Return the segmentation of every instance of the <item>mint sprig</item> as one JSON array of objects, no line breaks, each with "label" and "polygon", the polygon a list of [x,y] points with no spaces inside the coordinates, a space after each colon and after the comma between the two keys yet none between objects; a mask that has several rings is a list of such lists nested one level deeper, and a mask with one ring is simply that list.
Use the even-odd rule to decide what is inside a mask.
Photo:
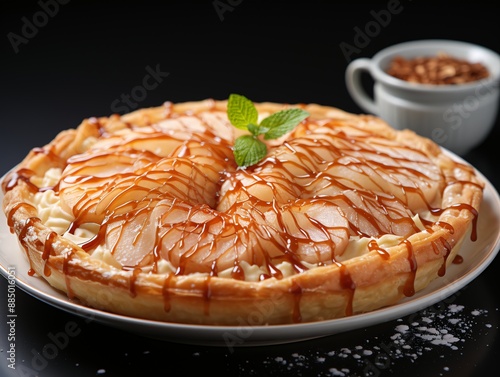
[{"label": "mint sprig", "polygon": [[237,128],[249,131],[251,134],[241,136],[236,139],[233,149],[233,153],[237,164],[242,167],[246,167],[254,165],[263,159],[267,153],[267,146],[260,138],[261,134],[265,140],[276,139],[293,130],[296,126],[310,115],[307,111],[297,108],[282,110],[267,117],[258,124],[258,112],[252,101],[241,95],[235,94],[231,94],[228,99],[227,112],[228,118],[232,125]]}]

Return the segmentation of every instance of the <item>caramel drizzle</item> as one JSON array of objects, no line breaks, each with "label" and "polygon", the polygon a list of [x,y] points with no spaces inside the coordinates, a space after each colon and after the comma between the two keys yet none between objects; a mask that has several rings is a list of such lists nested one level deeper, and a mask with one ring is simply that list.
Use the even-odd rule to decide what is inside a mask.
[{"label": "caramel drizzle", "polygon": [[44,247],[42,255],[42,259],[44,262],[44,275],[48,277],[49,276],[51,275],[51,271],[49,266],[48,265],[49,257],[54,254],[53,249],[53,243],[54,239],[58,236],[58,234],[54,232],[50,232],[46,238],[45,240]]},{"label": "caramel drizzle", "polygon": [[[320,194],[304,199],[313,204],[317,200],[334,201],[351,207],[356,215],[371,225],[371,231],[362,230],[356,223],[349,221],[348,227],[340,227],[349,234],[364,237],[377,237],[390,233],[370,212],[358,207],[342,190],[356,188],[356,182],[348,182],[346,177],[338,177],[329,173],[330,169],[340,166],[360,172],[368,165],[370,169],[385,171],[388,176],[396,176],[402,172],[413,177],[416,181],[429,179],[437,181],[443,177],[429,177],[412,167],[413,160],[387,152],[391,149],[382,143],[382,149],[376,148],[377,141],[372,139],[373,135],[354,125],[348,125],[361,131],[358,136],[350,136],[332,122],[332,126],[336,131],[322,134],[320,140],[307,136],[298,140],[305,145],[314,146],[306,152],[302,151],[300,142],[292,140],[283,145],[296,156],[296,160],[280,160],[271,155],[252,168],[247,169],[247,173],[260,173],[261,180],[254,184],[260,184],[264,181],[271,189],[275,198],[288,195],[299,198],[309,195],[308,189],[321,181],[340,190],[335,196]],[[295,224],[301,231],[301,237],[294,237],[287,233],[284,220],[279,216],[284,206],[274,199],[272,203],[265,203],[252,196],[250,192],[253,185],[244,187],[242,182],[234,180],[235,189],[247,194],[249,206],[257,211],[259,207],[272,210],[277,217],[279,237],[273,237],[265,226],[258,231],[273,248],[282,251],[276,257],[264,252],[264,266],[268,272],[261,274],[260,280],[271,278],[281,279],[284,274],[275,266],[284,261],[288,261],[297,273],[307,270],[298,255],[299,248],[311,238],[308,232],[302,229],[295,218]],[[390,208],[394,204],[400,203],[407,204],[409,195],[417,195],[434,215],[439,215],[448,209],[469,210],[474,216],[471,240],[477,240],[477,212],[471,205],[457,204],[445,209],[433,208],[418,185],[400,185],[402,200],[392,196],[380,196],[357,188],[365,202],[382,208],[395,224],[409,227],[415,232],[419,230],[412,221]],[[107,209],[98,234],[80,246],[89,252],[104,241],[109,223],[122,220],[126,223],[150,207],[140,207],[143,203],[135,201],[121,204],[130,207],[131,211],[122,214]],[[341,288],[348,292],[346,315],[353,314],[352,305],[356,284],[345,265],[337,261],[334,254],[335,244],[328,240],[315,243],[314,248],[319,256],[321,247],[329,247],[331,251],[330,260],[321,261],[320,265],[335,264],[339,267]],[[248,231],[245,226],[239,225],[237,220],[240,215],[235,207],[229,209],[227,215],[217,217],[202,226],[193,226],[186,234],[197,234],[200,241],[209,231],[210,226],[220,220],[235,228],[235,242],[241,242],[248,247]],[[163,239],[169,235],[168,229],[158,221],[152,253],[152,272],[157,273],[159,259],[166,258],[171,261],[175,250],[184,248],[182,237],[169,251],[163,249]],[[165,312],[170,310],[170,290],[172,276],[184,274],[191,265],[191,261],[197,254],[197,245],[179,256],[175,273],[165,277],[163,291]],[[38,188],[29,180],[35,173],[27,169],[20,169],[11,174],[2,184],[4,192],[13,189],[19,181],[25,181],[32,192],[50,189],[59,190],[59,185],[53,188]],[[415,294],[414,281],[418,267],[411,243],[405,239],[404,244],[408,251],[409,275],[403,287],[403,292],[407,297]],[[90,198],[85,194],[75,206],[76,217],[69,230],[73,231],[85,222],[85,217],[96,207],[86,205]],[[217,258],[210,265],[203,295],[206,303],[204,311],[208,313],[211,294],[210,283],[211,278],[218,275]],[[301,287],[295,281],[289,290],[295,299],[293,318],[295,322],[301,322],[300,299],[304,293]],[[269,165],[286,175],[294,180],[287,179],[287,185],[267,180],[266,169]],[[51,273],[47,263],[53,251],[51,245],[56,233],[50,233],[46,238],[42,258],[45,262],[44,271],[46,276]],[[136,279],[141,270],[140,266],[130,266],[123,269],[132,269],[129,282],[131,296],[136,296]],[[442,246],[446,249],[443,264],[438,272],[440,276],[444,275],[447,257],[452,249],[445,239],[441,238],[440,245],[432,244],[437,253]],[[69,283],[70,265],[73,254],[67,253],[63,265],[69,297],[74,297]],[[231,278],[245,280],[245,274],[237,256],[231,271]],[[74,184],[98,184],[103,180],[93,176],[74,177]],[[384,260],[391,256],[373,240],[368,243],[368,250],[377,252]],[[309,221],[316,231],[326,233],[331,230],[309,217]],[[433,224],[442,227],[453,233],[452,225],[439,221],[434,223],[423,221],[428,230]],[[197,136],[202,143],[210,143],[215,136],[208,131]],[[220,172],[219,186],[235,174],[232,170]],[[50,149],[35,149],[33,153],[43,153],[51,159],[60,159]],[[140,150],[138,156],[153,161],[159,160],[154,153]],[[22,241],[28,228],[40,219],[30,218],[19,234]],[[321,127],[318,124],[311,122],[303,125],[303,134]],[[107,129],[97,120],[93,120],[101,136],[108,137]],[[70,164],[86,162],[87,157],[75,156],[69,159]],[[322,148],[335,151],[336,156],[325,160]],[[182,210],[182,201],[176,202],[174,194],[171,210]],[[176,114],[170,111],[171,105],[166,104],[166,117],[176,118]],[[216,147],[214,158],[229,160]],[[145,136],[154,139],[169,138],[164,133]],[[189,151],[185,149],[175,151],[179,157],[189,156]],[[8,216],[11,228],[13,213],[18,209],[19,205],[11,210]],[[150,196],[164,194],[153,190],[144,193]],[[458,181],[450,183],[472,184],[481,187],[475,182]],[[390,164],[378,162],[379,158],[395,162]],[[293,169],[304,172],[298,176],[292,173]],[[415,153],[425,156],[422,152],[405,147]],[[213,242],[208,251],[216,248]],[[315,166],[321,166],[321,171],[316,170]],[[131,125],[126,125],[130,130],[135,128]],[[102,156],[114,152],[106,151]],[[225,198],[218,198],[219,202]]]},{"label": "caramel drizzle", "polygon": [[[452,248],[448,241],[444,238],[440,236],[439,240],[441,243],[442,247],[444,247],[445,251],[442,264],[438,271],[438,276],[444,276],[446,272],[447,261],[450,254],[452,250]],[[434,249],[435,251],[436,249],[436,245],[433,241],[432,245]]]},{"label": "caramel drizzle", "polygon": [[409,240],[404,240],[403,242],[407,248],[408,254],[408,258],[407,258],[409,265],[410,270],[406,281],[403,287],[403,294],[408,297],[412,297],[415,293],[415,289],[414,285],[418,264],[413,250],[413,246]]},{"label": "caramel drizzle", "polygon": [[142,270],[141,268],[127,266],[123,266],[122,270],[126,271],[130,271],[129,280],[129,292],[131,297],[136,297],[137,295],[136,285],[137,279]]},{"label": "caramel drizzle", "polygon": [[74,254],[73,251],[64,254],[63,267],[63,273],[65,278],[66,290],[68,297],[68,298],[72,299],[76,297],[71,286],[70,281],[70,268],[69,263],[70,263],[72,259]]},{"label": "caramel drizzle", "polygon": [[2,182],[2,189],[4,192],[8,192],[18,185],[18,182],[21,181],[25,182],[30,190],[35,192],[39,190],[39,188],[31,182],[30,178],[36,174],[33,171],[25,168],[21,168],[21,169],[10,172]]},{"label": "caramel drizzle", "polygon": [[209,275],[205,280],[204,288],[202,293],[204,300],[204,314],[208,316],[210,312],[210,308],[211,292],[210,282],[213,275]]},{"label": "caramel drizzle", "polygon": [[36,272],[33,267],[32,261],[30,255],[28,251],[28,245],[26,239],[27,234],[30,228],[34,226],[35,226],[36,223],[40,223],[42,221],[38,218],[34,217],[29,217],[31,218],[28,218],[24,226],[20,232],[19,234],[19,238],[21,245],[26,252],[26,254],[28,258],[30,267],[28,271],[28,274],[33,277]]},{"label": "caramel drizzle", "polygon": [[[477,230],[478,212],[475,208],[468,204],[464,203],[457,203],[445,208],[439,209],[431,209],[431,213],[435,215],[440,215],[447,210],[468,210],[473,215],[472,224],[472,228],[470,237],[471,241],[477,241]],[[442,227],[447,229],[452,235],[454,230],[451,225],[441,221],[438,221],[434,224]]]},{"label": "caramel drizzle", "polygon": [[340,272],[340,283],[341,287],[347,294],[347,299],[345,315],[350,317],[353,313],[353,304],[354,296],[356,288],[356,285],[352,278],[350,273],[345,265],[338,262],[335,262],[336,265],[339,266]]},{"label": "caramel drizzle", "polygon": [[169,312],[171,310],[170,295],[170,287],[171,281],[174,275],[172,274],[167,274],[164,281],[162,291],[163,296],[164,308],[165,312]]},{"label": "caramel drizzle", "polygon": [[371,251],[376,251],[384,260],[388,260],[390,257],[390,255],[388,251],[384,249],[379,246],[376,240],[371,240],[368,244],[368,249],[371,253]]},{"label": "caramel drizzle", "polygon": [[11,232],[13,233],[14,231],[13,226],[14,228],[14,216],[18,209],[19,210],[23,206],[33,210],[33,211],[37,211],[35,207],[27,203],[23,202],[18,203],[12,207],[10,209],[6,217],[7,217],[7,224],[9,227]]},{"label": "caramel drizzle", "polygon": [[293,306],[292,316],[292,320],[294,323],[298,323],[302,322],[302,317],[300,309],[300,305],[301,299],[303,292],[302,287],[294,280],[292,280],[291,286],[289,289],[289,291],[292,295],[294,303]]}]

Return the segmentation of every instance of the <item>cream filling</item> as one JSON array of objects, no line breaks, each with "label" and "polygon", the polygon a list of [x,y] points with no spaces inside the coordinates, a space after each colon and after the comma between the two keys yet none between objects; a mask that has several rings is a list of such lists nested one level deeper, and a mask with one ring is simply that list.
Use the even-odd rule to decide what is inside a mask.
[{"label": "cream filling", "polygon": [[[74,219],[73,214],[64,210],[60,204],[60,199],[52,189],[34,194],[33,204],[37,209],[42,223],[60,235],[76,244],[81,244],[95,236],[99,229],[99,224],[91,223],[83,224],[71,234],[67,232]],[[375,239],[366,237],[351,237],[348,246],[342,255],[335,258],[339,263],[369,253],[368,243]],[[33,177],[31,181],[39,187],[53,187],[58,183],[62,173],[61,169],[51,168],[46,173],[44,177]],[[104,262],[118,269],[122,268],[121,264],[116,260],[111,252],[105,246],[100,245],[90,253],[91,257]],[[242,261],[240,265],[244,273],[245,281],[259,281],[261,275],[269,273],[263,267]],[[398,245],[404,238],[393,235],[385,235],[376,239],[379,248],[386,249]],[[274,267],[282,273],[284,278],[296,274],[292,264],[288,262],[281,262]],[[174,273],[176,269],[167,260],[160,260],[157,264],[157,273],[162,274]],[[412,218],[420,230],[426,230],[419,215],[417,214]],[[218,272],[218,276],[224,278],[231,278],[232,268]],[[310,270],[319,264],[301,263]],[[432,216],[429,214],[423,214],[424,219]],[[209,275],[204,273],[196,273],[190,275]],[[151,272],[151,266],[143,272]]]}]

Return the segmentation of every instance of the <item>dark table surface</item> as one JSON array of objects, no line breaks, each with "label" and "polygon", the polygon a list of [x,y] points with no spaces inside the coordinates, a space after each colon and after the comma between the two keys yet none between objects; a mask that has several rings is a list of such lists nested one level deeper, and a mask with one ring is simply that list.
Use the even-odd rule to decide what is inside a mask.
[{"label": "dark table surface", "polygon": [[[269,2],[229,0],[199,2],[187,1],[129,3],[117,1],[97,2],[43,0],[27,2],[2,2],[0,9],[2,36],[0,67],[0,171],[2,175],[19,162],[30,149],[47,143],[61,130],[77,126],[82,119],[162,104],[165,100],[176,102],[209,98],[224,99],[231,93],[241,93],[255,101],[312,102],[339,107],[347,111],[360,112],[347,93],[344,82],[345,69],[350,59],[371,56],[384,47],[408,40],[434,38],[464,40],[500,51],[498,13],[495,9],[477,5],[437,4],[432,7],[402,0],[365,4],[352,2],[333,6],[325,1],[295,2]],[[500,271],[498,257],[472,282],[442,301],[404,317],[363,328],[317,339],[280,345],[229,348],[181,344],[150,338],[63,311],[30,296],[18,288],[15,293],[17,317],[15,327],[15,370],[9,368],[8,284],[6,279],[0,278],[0,376],[78,377],[83,376],[197,376],[212,372],[225,376],[400,376],[486,376],[497,369],[500,344],[498,335],[500,298],[495,288]],[[496,188],[500,188],[500,177],[496,155],[500,138],[499,120],[484,142],[462,157],[485,175]],[[138,88],[151,69],[161,73],[147,91]],[[356,34],[371,26],[371,36],[362,41]],[[355,47],[348,55],[341,46]]]}]

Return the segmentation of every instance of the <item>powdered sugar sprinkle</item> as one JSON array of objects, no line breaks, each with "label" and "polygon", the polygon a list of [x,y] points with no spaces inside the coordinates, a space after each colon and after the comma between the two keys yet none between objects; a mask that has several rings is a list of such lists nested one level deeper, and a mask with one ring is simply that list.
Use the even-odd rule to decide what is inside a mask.
[{"label": "powdered sugar sprinkle", "polygon": [[[467,310],[463,305],[451,304],[437,309],[430,308],[422,311],[405,319],[398,319],[391,334],[365,338],[363,342],[353,347],[335,347],[331,350],[319,352],[311,351],[309,355],[295,352],[287,356],[274,357],[267,359],[265,363],[277,365],[302,375],[300,370],[310,370],[314,365],[325,364],[325,369],[322,375],[335,377],[352,376],[378,376],[386,369],[397,366],[398,360],[414,362],[424,354],[441,350],[462,351],[465,341],[481,335],[481,331],[477,330],[479,325],[483,324],[486,331],[491,328],[491,324],[484,325],[485,320],[488,316],[488,309],[479,309]],[[445,366],[442,370],[446,373],[450,371],[451,366]]]}]

